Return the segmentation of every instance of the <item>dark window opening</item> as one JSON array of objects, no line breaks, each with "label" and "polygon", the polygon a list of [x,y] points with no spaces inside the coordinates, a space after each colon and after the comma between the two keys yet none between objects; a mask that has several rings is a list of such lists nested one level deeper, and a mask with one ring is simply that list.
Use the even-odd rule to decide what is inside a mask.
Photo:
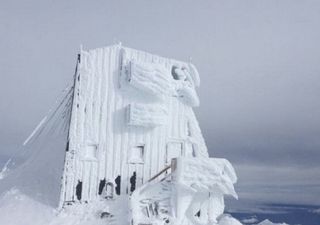
[{"label": "dark window opening", "polygon": [[180,67],[173,65],[171,70],[171,74],[174,80],[178,80],[183,81],[187,80],[187,77],[185,73],[186,68],[184,67]]},{"label": "dark window opening", "polygon": [[69,140],[66,145],[66,152],[70,151],[69,150]]},{"label": "dark window opening", "polygon": [[82,182],[80,181],[78,181],[78,183],[76,187],[76,195],[78,200],[81,200],[82,190]]},{"label": "dark window opening", "polygon": [[121,185],[121,176],[119,176],[121,175],[117,176],[116,180],[115,178],[116,188],[115,186],[116,194],[119,195],[120,195]]},{"label": "dark window opening", "polygon": [[113,216],[111,213],[107,212],[102,212],[100,216],[100,218],[112,218]]},{"label": "dark window opening", "polygon": [[130,183],[131,187],[130,185],[130,191],[133,192],[136,188],[136,172],[133,172],[133,174],[130,178]]},{"label": "dark window opening", "polygon": [[192,136],[191,131],[191,126],[189,120],[187,123],[187,136],[190,137]]},{"label": "dark window opening", "polygon": [[195,215],[195,216],[200,217],[200,209]]},{"label": "dark window opening", "polygon": [[71,205],[75,202],[73,201],[67,201],[63,204],[70,206],[68,205]]},{"label": "dark window opening", "polygon": [[197,157],[197,152],[196,145],[194,144],[192,144],[192,155],[193,157]]},{"label": "dark window opening", "polygon": [[106,191],[105,198],[108,199],[113,199],[114,193],[114,184],[110,182],[109,181],[106,185]]},{"label": "dark window opening", "polygon": [[98,194],[101,195],[106,184],[106,179],[102,179],[104,180],[100,180],[99,187],[99,189]]},{"label": "dark window opening", "polygon": [[173,79],[178,80],[179,80],[179,75],[176,73],[176,69],[179,67],[175,66],[172,66],[171,72]]}]

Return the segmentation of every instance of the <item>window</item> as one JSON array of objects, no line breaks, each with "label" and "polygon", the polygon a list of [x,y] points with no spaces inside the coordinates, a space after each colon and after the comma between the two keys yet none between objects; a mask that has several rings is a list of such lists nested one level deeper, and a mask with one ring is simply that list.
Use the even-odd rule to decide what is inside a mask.
[{"label": "window", "polygon": [[193,157],[197,157],[197,145],[193,143],[192,146],[192,155]]},{"label": "window", "polygon": [[115,184],[116,184],[115,190],[117,195],[120,195],[121,189],[121,177],[119,174],[115,180]]},{"label": "window", "polygon": [[176,66],[172,66],[171,73],[174,80],[179,80],[179,77],[177,73],[176,74],[176,70],[179,68]]},{"label": "window", "polygon": [[78,182],[76,188],[76,195],[78,200],[80,201],[82,196],[82,181],[78,180]]},{"label": "window", "polygon": [[135,170],[130,178],[130,192],[132,193],[136,188],[136,178],[137,172],[136,174]]},{"label": "window", "polygon": [[129,163],[138,163],[136,164],[143,163],[144,161],[144,145],[139,145],[132,147],[130,151],[129,158]]},{"label": "window", "polygon": [[86,160],[97,160],[97,152],[98,146],[96,145],[89,145],[85,146],[85,148],[83,154],[83,159]]},{"label": "window", "polygon": [[106,185],[106,189],[105,198],[108,199],[113,199],[114,191],[114,184],[112,182],[108,182]]}]

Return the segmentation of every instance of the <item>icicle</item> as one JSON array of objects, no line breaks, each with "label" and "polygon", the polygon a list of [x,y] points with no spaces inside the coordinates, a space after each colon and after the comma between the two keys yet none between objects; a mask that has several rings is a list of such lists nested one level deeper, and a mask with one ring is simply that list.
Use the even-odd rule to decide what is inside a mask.
[{"label": "icicle", "polygon": [[23,146],[27,145],[29,142],[40,129],[45,123],[47,120],[47,116],[45,116],[36,127],[25,141],[24,140]]},{"label": "icicle", "polygon": [[9,163],[13,160],[10,158],[5,164],[0,173],[0,180],[6,177],[7,172],[9,171],[8,167]]},{"label": "icicle", "polygon": [[[70,94],[72,93],[73,87],[67,86],[63,91],[62,93],[67,92],[62,98],[63,99],[59,102],[60,97],[54,102],[59,104],[54,108],[51,108],[48,113],[40,122],[28,137],[25,141],[24,140],[23,146],[26,146],[31,140],[32,139],[36,137],[36,133],[38,138],[45,126],[45,124],[49,122],[56,114],[64,104],[65,100],[70,98]],[[56,122],[55,120],[54,124]],[[65,107],[66,109],[66,104]],[[68,104],[68,101],[67,102]]]}]

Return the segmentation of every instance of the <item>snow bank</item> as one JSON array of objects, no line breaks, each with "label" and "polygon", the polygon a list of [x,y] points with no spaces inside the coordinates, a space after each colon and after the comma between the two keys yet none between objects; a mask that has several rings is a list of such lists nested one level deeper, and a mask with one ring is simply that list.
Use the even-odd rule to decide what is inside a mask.
[{"label": "snow bank", "polygon": [[61,178],[64,162],[64,157],[67,140],[66,141],[67,131],[59,137],[53,136],[39,142],[35,145],[29,146],[29,148],[25,149],[25,154],[30,154],[28,159],[16,168],[6,172],[6,176],[0,180],[0,195],[15,187],[22,193],[35,199],[40,201],[42,203],[50,205],[55,207],[58,206],[60,194]]},{"label": "snow bank", "polygon": [[236,219],[232,217],[229,215],[222,215],[218,222],[218,225],[242,225],[242,223],[241,223]]},{"label": "snow bank", "polygon": [[[49,225],[107,225],[105,224],[114,225],[122,225],[129,224],[128,217],[128,200],[127,196],[122,196],[114,200],[108,201],[108,205],[106,204],[106,200],[97,199],[89,204],[76,204],[66,208],[62,211],[53,219]],[[101,218],[102,213],[107,213],[111,216],[107,217]]]},{"label": "snow bank", "polygon": [[[126,197],[121,198],[116,201],[111,202],[107,208],[104,201],[99,200],[90,204],[76,204],[66,208],[62,211],[59,212],[51,207],[34,200],[31,198],[23,194],[18,189],[13,189],[3,194],[0,198],[0,224],[3,225],[99,225],[112,224],[116,225],[129,224],[127,218],[128,210],[126,206],[128,201]],[[111,219],[101,218],[101,213],[111,211],[113,216]]]},{"label": "snow bank", "polygon": [[49,223],[54,217],[55,213],[56,213],[54,209],[46,205],[40,203],[30,198],[22,193],[16,189],[12,189],[1,196],[0,201],[0,224],[7,225],[44,225]]},{"label": "snow bank", "polygon": [[263,221],[256,225],[287,225],[289,224],[283,223],[274,223],[267,219]]},{"label": "snow bank", "polygon": [[[100,225],[111,224],[116,225],[129,224],[128,218],[127,197],[123,197],[116,201],[112,201],[107,207],[104,201],[98,200],[92,204],[77,204],[67,208],[60,212],[51,207],[34,200],[31,198],[23,194],[18,189],[12,189],[0,196],[0,224],[7,225]],[[229,215],[222,215],[219,219],[217,225],[243,225],[239,221]],[[273,223],[267,219],[255,225],[289,225],[285,223]],[[112,212],[113,217],[109,218],[101,218],[101,212]],[[152,193],[156,193],[153,190]]]}]

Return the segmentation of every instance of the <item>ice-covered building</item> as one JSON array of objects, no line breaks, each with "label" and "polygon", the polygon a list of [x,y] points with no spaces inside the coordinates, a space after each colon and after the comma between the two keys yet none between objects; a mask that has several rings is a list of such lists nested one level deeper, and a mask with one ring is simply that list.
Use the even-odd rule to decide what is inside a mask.
[{"label": "ice-covered building", "polygon": [[[64,105],[62,117],[67,119],[62,145],[45,143],[43,148],[33,154],[35,158],[26,162],[18,175],[11,175],[16,182],[22,176],[20,187],[26,191],[37,190],[37,197],[44,198],[50,194],[49,200],[56,200],[63,209],[79,203],[94,204],[98,201],[103,202],[104,206],[100,217],[111,217],[117,214],[111,207],[117,202],[130,212],[127,220],[135,225],[142,224],[160,224],[164,223],[177,224],[215,224],[218,216],[222,214],[224,209],[223,195],[236,196],[233,186],[237,179],[232,166],[227,160],[210,158],[192,107],[200,105],[196,90],[200,83],[199,74],[193,64],[162,57],[117,45],[86,51],[82,49],[79,55],[73,85],[60,105]],[[37,174],[37,181],[28,187],[23,170],[28,172],[30,176]],[[40,127],[45,125],[46,121],[42,122],[30,139],[34,138]],[[40,183],[47,182],[44,188],[34,188]],[[44,170],[33,164],[40,160]],[[53,194],[59,192],[59,197]]]},{"label": "ice-covered building", "polygon": [[61,197],[63,202],[76,201],[89,201],[96,198],[106,188],[118,195],[130,193],[157,173],[171,163],[171,159],[182,156],[199,157],[208,157],[208,153],[192,108],[200,103],[194,87],[199,86],[199,76],[194,66],[190,64],[115,45],[114,46],[86,51],[81,51],[76,77],[68,145]]}]

